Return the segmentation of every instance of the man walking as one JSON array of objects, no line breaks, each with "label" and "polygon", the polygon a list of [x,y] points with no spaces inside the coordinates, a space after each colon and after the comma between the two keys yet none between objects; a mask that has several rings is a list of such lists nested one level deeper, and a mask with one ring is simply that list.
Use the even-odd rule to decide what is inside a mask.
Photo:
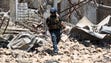
[{"label": "man walking", "polygon": [[65,28],[64,24],[60,19],[59,15],[57,13],[57,9],[56,8],[52,8],[51,7],[50,12],[51,15],[47,18],[46,23],[48,27],[49,31],[50,32],[53,45],[53,50],[54,54],[58,54],[58,49],[57,44],[59,43],[61,36],[60,38],[61,33],[61,29],[64,29]]}]

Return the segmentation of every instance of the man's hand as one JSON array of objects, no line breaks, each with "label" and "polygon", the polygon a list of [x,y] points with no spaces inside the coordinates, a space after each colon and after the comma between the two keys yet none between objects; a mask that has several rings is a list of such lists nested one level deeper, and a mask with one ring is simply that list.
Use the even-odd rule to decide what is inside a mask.
[{"label": "man's hand", "polygon": [[62,21],[61,24],[62,28],[65,29],[66,27],[65,23]]}]

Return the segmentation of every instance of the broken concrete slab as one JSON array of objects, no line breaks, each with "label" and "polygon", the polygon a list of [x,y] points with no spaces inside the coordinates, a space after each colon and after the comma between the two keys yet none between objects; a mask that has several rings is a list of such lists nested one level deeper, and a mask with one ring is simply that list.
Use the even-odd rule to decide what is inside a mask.
[{"label": "broken concrete slab", "polygon": [[110,23],[111,15],[109,15],[98,24],[97,23],[97,28],[99,31],[101,27],[105,25],[109,25]]},{"label": "broken concrete slab", "polygon": [[[72,36],[79,39],[83,39],[94,40],[99,40],[104,39],[107,35],[108,34],[104,34],[100,33],[100,30],[102,26],[108,24],[110,20],[110,18],[111,16],[106,17],[103,21],[100,22],[100,23],[96,25],[92,23],[85,17],[84,17],[77,23],[75,27],[73,27],[70,33],[71,35]],[[105,20],[106,20],[106,21],[105,22]],[[107,28],[107,30],[108,30],[108,29]]]},{"label": "broken concrete slab", "polygon": [[77,38],[75,39],[86,40],[99,40],[103,39],[106,35],[107,34],[102,34],[93,32],[85,29],[81,28],[74,27],[71,31],[70,33],[72,37]]},{"label": "broken concrete slab", "polygon": [[102,26],[100,32],[102,33],[111,34],[111,26]]},{"label": "broken concrete slab", "polygon": [[90,30],[91,28],[91,26],[95,25],[92,23],[91,22],[88,18],[84,16],[76,25],[76,26],[84,28],[82,27],[84,27],[88,26],[89,28]]},{"label": "broken concrete slab", "polygon": [[108,24],[109,24],[109,23],[111,16],[111,15],[108,15],[107,17],[102,20],[99,24],[96,25],[101,26]]},{"label": "broken concrete slab", "polygon": [[42,42],[47,42],[45,40],[32,34],[25,32],[21,32],[23,33],[19,33],[13,40],[9,42],[8,47],[10,49],[19,49],[27,51],[31,51],[30,50],[34,45],[39,44],[40,44],[40,45],[44,43]]},{"label": "broken concrete slab", "polygon": [[106,35],[107,34],[102,34],[94,32],[81,28],[81,30],[82,30],[87,33],[91,35],[97,37],[95,38],[103,39]]}]

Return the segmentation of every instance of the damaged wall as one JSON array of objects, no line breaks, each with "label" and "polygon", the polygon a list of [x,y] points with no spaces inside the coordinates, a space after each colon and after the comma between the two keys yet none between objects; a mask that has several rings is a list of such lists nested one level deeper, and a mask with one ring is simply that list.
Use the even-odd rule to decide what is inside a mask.
[{"label": "damaged wall", "polygon": [[[70,13],[72,15],[69,15],[69,14],[61,18],[65,19],[63,18],[65,18],[66,21],[67,19],[67,22],[71,22],[71,23],[75,24],[84,16],[88,17],[88,19],[94,23],[96,23],[96,8],[97,7],[93,6],[93,4],[89,2],[90,3],[85,4],[81,6],[78,7],[81,7],[77,9],[77,10]],[[43,12],[46,11],[47,7],[48,4],[49,6],[49,1],[48,3],[49,0],[48,1],[44,0],[23,0],[24,3],[24,1],[28,3],[28,7],[31,8],[42,10]],[[65,9],[70,7],[71,6],[69,2],[67,1],[69,0],[62,0],[61,4],[60,2],[59,5],[60,9],[59,7],[60,10],[57,12],[59,12]],[[70,0],[72,4],[77,4],[82,1],[85,1],[83,0],[79,1],[81,0]],[[73,9],[69,10],[68,10],[60,14],[62,15],[60,16],[64,15],[72,10]],[[42,4],[42,8],[41,6]],[[46,10],[43,10],[44,9]]]},{"label": "damaged wall", "polygon": [[[103,7],[98,7],[97,12],[97,17],[98,15],[97,19],[98,23],[102,20],[109,15],[111,15],[111,8]],[[104,5],[111,7],[111,0],[97,0],[98,3]]]},{"label": "damaged wall", "polygon": [[[70,22],[74,24],[75,24],[79,21],[77,20],[80,20],[80,18],[78,18],[80,14],[81,17],[85,16],[89,18],[88,19],[94,23],[96,23],[96,9],[97,7],[93,5],[93,4],[89,2],[90,3],[88,3],[84,5],[80,6],[80,8],[73,12],[70,17]],[[70,4],[69,4],[68,0],[64,0],[63,2],[62,0],[61,6],[61,10],[63,10],[67,8],[69,8]],[[78,1],[80,0],[71,0],[72,4],[77,4],[82,1],[84,0]],[[71,10],[67,10],[69,11],[66,11],[60,15],[63,15]],[[63,17],[66,18],[67,18],[67,16]],[[65,4],[64,5],[64,3],[65,3]],[[76,11],[77,11],[77,12],[76,13]]]},{"label": "damaged wall", "polygon": [[97,15],[96,17],[96,11],[97,7],[95,7],[92,3],[88,3],[82,7],[83,9],[83,10],[79,10],[82,12],[83,11],[83,17],[84,16],[86,16],[92,23],[96,24],[97,23],[96,19]]},{"label": "damaged wall", "polygon": [[16,1],[18,0],[10,0],[10,13],[11,21],[15,21],[16,19]]},{"label": "damaged wall", "polygon": [[8,11],[9,9],[9,3],[10,5],[9,1],[11,0],[0,0],[0,11],[2,9],[4,11]]},{"label": "damaged wall", "polygon": [[[26,15],[26,14],[25,11],[22,10],[23,8],[22,9],[18,7],[20,7],[20,2],[21,4],[26,3],[28,7],[28,9],[36,10],[40,10],[40,12],[44,12],[45,11],[46,3],[48,3],[44,1],[46,0],[10,0],[10,8],[11,12],[10,15],[12,19],[12,21],[16,21],[15,20],[17,21],[16,17],[17,19],[18,17],[18,12],[19,12],[20,16],[19,14],[20,18],[22,13],[22,15]],[[22,4],[22,8],[23,6],[25,7],[27,6],[23,5]],[[18,10],[20,9],[20,12]],[[30,12],[32,11],[27,11]],[[28,16],[29,18],[29,13]],[[21,13],[21,11],[22,11],[22,12]],[[30,15],[31,15],[31,14],[30,13]],[[35,17],[36,17],[36,16],[35,15]],[[24,13],[25,13],[25,14],[24,14]]]}]

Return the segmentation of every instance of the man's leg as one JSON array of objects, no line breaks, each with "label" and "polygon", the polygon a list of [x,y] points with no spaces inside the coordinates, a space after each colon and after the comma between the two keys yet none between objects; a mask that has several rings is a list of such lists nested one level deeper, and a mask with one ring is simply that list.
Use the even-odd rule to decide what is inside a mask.
[{"label": "man's leg", "polygon": [[57,37],[55,31],[51,31],[51,33],[50,31],[51,35],[53,46],[54,50],[53,48],[54,52],[54,53],[58,53],[57,41]]},{"label": "man's leg", "polygon": [[61,35],[60,30],[57,30],[56,34],[57,40],[57,44],[58,44],[61,38]]}]

